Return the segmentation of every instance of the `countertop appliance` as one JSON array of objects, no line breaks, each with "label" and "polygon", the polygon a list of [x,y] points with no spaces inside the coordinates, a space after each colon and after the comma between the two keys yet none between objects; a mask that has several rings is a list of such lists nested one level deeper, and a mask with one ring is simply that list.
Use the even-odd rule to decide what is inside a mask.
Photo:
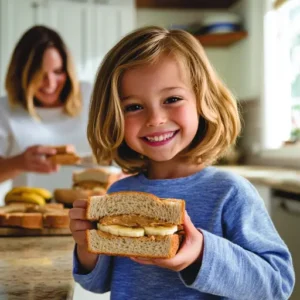
[{"label": "countertop appliance", "polygon": [[292,255],[293,262],[296,276],[296,282],[294,290],[290,300],[300,300],[300,240],[299,236],[300,222],[300,194],[287,192],[279,190],[273,189],[272,194],[270,209],[271,209],[271,216],[274,224],[281,237],[287,245]]}]

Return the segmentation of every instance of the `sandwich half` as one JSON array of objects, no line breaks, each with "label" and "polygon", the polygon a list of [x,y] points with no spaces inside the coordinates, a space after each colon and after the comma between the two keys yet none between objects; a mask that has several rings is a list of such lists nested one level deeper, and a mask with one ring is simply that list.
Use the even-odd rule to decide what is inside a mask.
[{"label": "sandwich half", "polygon": [[97,221],[97,229],[87,230],[87,239],[89,251],[93,253],[120,256],[142,257],[155,258],[171,258],[177,253],[180,243],[180,232],[182,232],[182,225],[184,221],[185,201],[180,199],[165,199],[159,198],[152,194],[141,192],[117,192],[100,196],[93,196],[88,199],[87,214],[87,220]]}]

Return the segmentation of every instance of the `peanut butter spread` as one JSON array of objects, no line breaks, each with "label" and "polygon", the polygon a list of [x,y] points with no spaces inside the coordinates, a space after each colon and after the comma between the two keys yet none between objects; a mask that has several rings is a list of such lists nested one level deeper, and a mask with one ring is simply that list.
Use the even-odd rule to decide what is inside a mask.
[{"label": "peanut butter spread", "polygon": [[133,227],[164,226],[171,226],[175,224],[170,224],[162,221],[147,217],[143,216],[135,215],[118,215],[116,216],[106,216],[100,219],[99,223],[103,225],[117,225],[129,227]]}]

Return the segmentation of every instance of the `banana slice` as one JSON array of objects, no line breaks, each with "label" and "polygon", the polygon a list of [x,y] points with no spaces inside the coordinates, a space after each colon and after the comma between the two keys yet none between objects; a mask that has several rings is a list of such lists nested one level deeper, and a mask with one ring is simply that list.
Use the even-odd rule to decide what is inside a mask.
[{"label": "banana slice", "polygon": [[162,226],[148,227],[144,227],[146,236],[147,235],[162,235],[162,236],[166,235],[170,235],[174,233],[178,230],[177,225],[172,225],[174,226]]},{"label": "banana slice", "polygon": [[145,232],[143,228],[134,228],[117,225],[103,225],[98,223],[97,225],[98,229],[111,234],[114,235],[120,236],[135,237],[143,237]]}]

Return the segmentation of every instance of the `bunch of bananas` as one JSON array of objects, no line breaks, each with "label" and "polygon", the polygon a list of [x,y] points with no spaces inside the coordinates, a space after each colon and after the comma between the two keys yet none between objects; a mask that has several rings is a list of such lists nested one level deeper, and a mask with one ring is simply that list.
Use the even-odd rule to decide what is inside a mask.
[{"label": "bunch of bananas", "polygon": [[7,204],[15,202],[22,202],[35,204],[40,205],[45,205],[47,201],[49,201],[52,197],[52,193],[49,191],[43,188],[29,187],[22,186],[20,187],[16,187],[14,188],[6,194],[5,199],[5,203]]}]

